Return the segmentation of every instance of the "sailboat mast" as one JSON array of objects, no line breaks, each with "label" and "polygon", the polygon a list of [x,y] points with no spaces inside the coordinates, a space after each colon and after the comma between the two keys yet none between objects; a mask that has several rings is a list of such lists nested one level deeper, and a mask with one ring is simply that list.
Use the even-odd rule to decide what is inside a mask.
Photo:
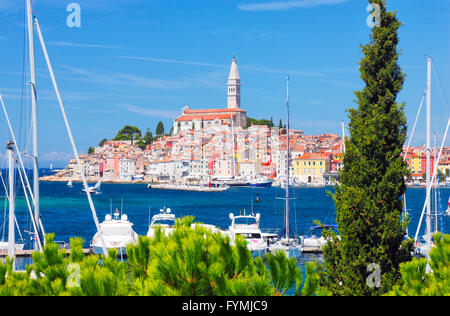
[{"label": "sailboat mast", "polygon": [[289,243],[289,175],[290,157],[290,153],[289,144],[290,140],[289,133],[289,76],[287,76],[286,79],[287,84],[286,91],[287,118],[286,139],[286,195],[285,206],[286,222],[285,226],[286,232],[286,236]]},{"label": "sailboat mast", "polygon": [[14,159],[13,155],[14,143],[9,140],[7,143],[8,158],[9,164],[9,213],[8,248],[8,255],[11,261],[14,259],[15,253],[15,201],[14,197],[15,195],[14,190],[15,186],[14,179]]},{"label": "sailboat mast", "polygon": [[[431,57],[428,57],[427,64],[427,96],[426,119],[426,187],[428,192],[431,185],[430,179],[431,173],[431,163],[430,159],[431,149],[431,114],[431,61],[432,61]],[[426,225],[426,238],[427,246],[430,247],[431,243],[431,208],[430,197],[427,201],[426,210],[427,208]]]},{"label": "sailboat mast", "polygon": [[[28,35],[29,51],[30,73],[31,97],[32,107],[31,111],[32,123],[32,137],[33,169],[33,184],[34,206],[34,215],[36,223],[39,223],[40,219],[39,196],[39,176],[38,153],[38,137],[37,114],[37,104],[36,81],[35,67],[34,44],[34,38],[33,17],[32,13],[31,0],[26,0],[28,24]],[[34,249],[39,249],[36,240],[34,244]]]},{"label": "sailboat mast", "polygon": [[[434,206],[435,214],[435,225],[434,232],[437,232],[438,230],[438,194],[439,176],[439,172],[438,172],[436,177],[435,178],[434,188],[435,198]],[[436,131],[433,136],[434,136],[434,142],[433,146],[434,150],[434,164],[433,162],[434,168],[437,168],[438,163],[437,158],[437,153],[436,140],[437,138]]]}]

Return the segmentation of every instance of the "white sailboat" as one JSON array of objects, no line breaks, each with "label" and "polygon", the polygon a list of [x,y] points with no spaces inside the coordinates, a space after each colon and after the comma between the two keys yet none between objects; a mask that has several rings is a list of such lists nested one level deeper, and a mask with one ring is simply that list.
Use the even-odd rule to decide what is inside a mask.
[{"label": "white sailboat", "polygon": [[[432,225],[431,220],[432,216],[431,209],[431,194],[432,184],[437,178],[438,164],[441,158],[442,151],[449,127],[450,123],[450,118],[449,118],[440,149],[434,168],[433,174],[431,177],[431,108],[431,67],[432,61],[431,57],[428,57],[427,62],[427,82],[426,97],[427,101],[426,116],[426,194],[426,198],[415,236],[416,253],[421,256],[428,257],[432,247],[434,247],[435,243],[433,239]],[[426,216],[426,230],[424,235],[420,239],[419,237],[422,221],[424,216]],[[436,226],[434,230],[438,230]]]},{"label": "white sailboat", "polygon": [[88,190],[90,194],[96,194],[96,195],[101,193],[100,188],[101,190],[101,186],[102,180],[101,177],[96,184],[92,187],[82,188],[82,192],[86,193]]},{"label": "white sailboat", "polygon": [[102,243],[100,239],[100,233],[102,234],[107,251],[110,249],[116,249],[119,256],[126,256],[126,247],[130,244],[136,244],[138,241],[138,235],[132,228],[133,224],[128,220],[128,216],[125,214],[120,214],[117,208],[112,216],[109,214],[105,216],[105,220],[100,225],[100,231],[95,234],[92,240],[92,249],[94,254],[104,254]]},{"label": "white sailboat", "polygon": [[227,232],[226,232],[229,236],[232,243],[234,243],[238,235],[239,236],[243,236],[247,243],[247,247],[251,252],[254,257],[263,257],[268,251],[268,245],[264,239],[259,225],[260,221],[260,214],[258,213],[255,215],[242,215],[236,216],[232,213],[230,213],[231,224]]},{"label": "white sailboat", "polygon": [[67,184],[67,187],[72,188],[73,186],[73,182],[72,178],[70,178]]},{"label": "white sailboat", "polygon": [[[32,152],[31,154],[33,166],[33,189],[31,186],[26,175],[25,168],[19,151],[17,149],[17,158],[20,165],[19,174],[28,208],[31,214],[31,223],[34,228],[32,233],[34,242],[33,249],[42,251],[41,236],[45,236],[45,231],[41,220],[40,209],[38,147],[37,108],[36,74],[35,69],[34,29],[36,29],[54,89],[71,143],[75,158],[79,167],[81,166],[80,160],[67,118],[60,94],[41,31],[37,18],[33,14],[31,0],[25,0],[25,5],[27,21],[29,60],[30,78],[29,82],[31,89],[31,116],[32,142]],[[97,230],[98,232],[100,229],[95,209],[90,194],[87,189],[87,196]],[[2,99],[0,94],[0,100],[6,117],[13,142],[17,143]],[[88,187],[84,174],[81,174],[84,188]],[[99,233],[101,241],[106,254],[106,250],[101,233]],[[10,243],[15,239],[9,238]],[[15,249],[15,247],[9,247],[9,249]]]},{"label": "white sailboat", "polygon": [[448,216],[450,216],[450,195],[449,197],[447,205],[448,203],[447,207],[446,214]]},{"label": "white sailboat", "polygon": [[[29,57],[31,74],[31,78],[30,82],[31,86],[32,113],[33,147],[33,179],[34,183],[33,187],[34,193],[31,197],[34,197],[34,219],[41,229],[42,234],[44,234],[42,223],[40,220],[39,207],[39,178],[38,155],[38,142],[37,119],[37,111],[36,109],[37,99],[35,65],[34,32],[36,28],[38,38],[41,45],[42,50],[52,83],[58,102],[64,122],[72,147],[75,159],[80,170],[82,170],[82,167],[78,152],[67,117],[60,93],[41,30],[37,18],[33,14],[31,0],[25,0],[26,4],[28,37]],[[84,173],[81,173],[81,179],[86,192],[93,219],[97,230],[100,243],[103,249],[103,253],[107,256],[107,252],[100,228],[100,226]],[[38,249],[37,241],[34,249]]]},{"label": "white sailboat", "polygon": [[286,169],[285,206],[285,236],[280,238],[273,243],[269,247],[269,252],[280,251],[284,251],[288,258],[297,258],[301,255],[302,251],[301,245],[297,239],[290,237],[290,227],[289,214],[290,210],[289,203],[290,198],[289,195],[289,185],[290,187],[289,178],[290,155],[289,140],[289,76],[287,76],[287,102],[286,100],[287,108],[287,112],[286,145]]}]

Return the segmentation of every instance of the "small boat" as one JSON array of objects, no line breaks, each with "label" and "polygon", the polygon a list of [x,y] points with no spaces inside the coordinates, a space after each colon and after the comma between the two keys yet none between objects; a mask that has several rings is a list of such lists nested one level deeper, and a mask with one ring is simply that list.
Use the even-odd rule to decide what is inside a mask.
[{"label": "small boat", "polygon": [[446,211],[445,214],[445,215],[450,216],[450,195],[448,201],[448,206]]},{"label": "small boat", "polygon": [[[99,194],[102,192],[100,191],[101,185],[102,180],[101,177],[94,187],[88,187],[87,190],[88,190],[90,194]],[[82,191],[85,193],[86,193],[86,191],[83,187]]]},{"label": "small boat", "polygon": [[263,237],[259,224],[260,220],[260,214],[252,215],[243,215],[235,216],[232,212],[229,216],[232,222],[227,232],[232,242],[236,241],[236,236],[243,236],[247,242],[247,247],[252,253],[253,257],[263,257],[268,251],[268,247],[266,242]]},{"label": "small boat", "polygon": [[142,174],[138,175],[136,175],[132,176],[132,180],[135,181],[143,181],[144,179],[144,175]]},{"label": "small boat", "polygon": [[68,188],[72,188],[73,187],[73,183],[72,178],[70,178],[67,184],[67,185]]},{"label": "small boat", "polygon": [[285,252],[287,257],[290,258],[294,258],[296,259],[300,257],[302,253],[303,249],[300,244],[299,244],[297,239],[293,238],[282,237],[280,238],[270,245],[269,251],[272,252],[283,251]]},{"label": "small boat", "polygon": [[274,181],[265,177],[260,177],[250,182],[250,186],[253,187],[271,187],[273,182]]},{"label": "small boat", "polygon": [[[426,234],[418,239],[415,244],[415,252],[419,257],[423,257],[427,258],[432,248],[436,246],[432,233],[431,235],[428,239]],[[428,240],[430,240],[432,246],[428,246],[427,241]]]},{"label": "small boat", "polygon": [[[4,252],[8,251],[8,242],[0,241],[0,252]],[[20,251],[24,249],[25,244],[21,243],[22,244],[15,243],[14,247],[16,251]]]},{"label": "small boat", "polygon": [[[107,250],[114,248],[118,250],[118,255],[122,256],[126,255],[126,247],[130,244],[136,244],[138,241],[138,235],[132,228],[133,224],[128,219],[127,215],[125,214],[120,215],[119,211],[117,208],[112,218],[110,214],[106,214],[104,222],[100,224],[100,230]],[[94,254],[103,254],[103,248],[99,233],[96,233],[92,240],[92,247]]]},{"label": "small boat", "polygon": [[170,234],[174,229],[176,222],[176,217],[175,215],[171,213],[171,208],[166,208],[168,209],[161,209],[159,214],[154,215],[152,218],[147,235],[150,238],[154,236],[157,228],[160,227],[163,232],[164,230],[164,232],[166,236]]},{"label": "small boat", "polygon": [[337,230],[337,225],[318,225],[310,228],[305,235],[299,237],[303,252],[322,252],[324,246],[328,241],[322,236],[321,232],[325,229],[332,229]]}]

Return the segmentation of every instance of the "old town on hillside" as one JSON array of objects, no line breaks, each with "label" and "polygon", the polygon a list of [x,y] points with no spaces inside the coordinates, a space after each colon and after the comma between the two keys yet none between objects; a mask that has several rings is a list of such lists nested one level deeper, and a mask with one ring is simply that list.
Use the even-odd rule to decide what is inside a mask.
[{"label": "old town on hillside", "polygon": [[[281,126],[276,127],[273,123],[261,125],[249,124],[246,111],[241,108],[241,83],[236,60],[233,57],[227,84],[228,104],[227,108],[210,109],[192,109],[186,106],[182,110],[182,115],[175,118],[170,134],[158,137],[142,149],[133,140],[109,140],[94,148],[91,153],[81,156],[81,171],[74,158],[70,161],[67,167],[55,174],[43,177],[43,180],[56,181],[80,180],[82,171],[89,181],[96,181],[101,178],[105,182],[129,182],[133,181],[153,183],[207,184],[216,179],[245,179],[251,181],[261,178],[270,179],[274,185],[281,185],[285,181],[286,167],[286,130]],[[332,184],[339,181],[339,171],[343,166],[345,128],[343,126],[343,135],[331,134],[313,135],[309,136],[298,130],[289,130],[290,160],[289,173],[293,185],[323,185]],[[404,156],[411,173],[408,179],[408,184],[420,184],[425,177],[426,163],[425,146],[404,148]],[[444,148],[439,170],[441,182],[449,174],[450,156],[450,148]],[[431,167],[433,172],[435,152],[431,156]]]}]

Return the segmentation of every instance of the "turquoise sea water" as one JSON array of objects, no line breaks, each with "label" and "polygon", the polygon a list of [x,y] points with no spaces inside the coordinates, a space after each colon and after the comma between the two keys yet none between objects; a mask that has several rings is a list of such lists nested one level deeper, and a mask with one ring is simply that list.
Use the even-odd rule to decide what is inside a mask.
[{"label": "turquoise sea water", "polygon": [[[230,223],[229,214],[250,213],[261,213],[261,230],[282,231],[284,219],[284,199],[284,190],[280,188],[249,188],[245,187],[231,188],[224,192],[194,192],[148,189],[145,184],[105,184],[101,188],[101,194],[92,196],[100,222],[102,222],[105,215],[110,213],[110,201],[113,209],[120,209],[123,197],[123,211],[134,224],[134,230],[140,235],[146,235],[150,218],[162,208],[167,207],[178,217],[192,215],[199,222],[215,225],[226,230]],[[68,188],[66,183],[48,182],[40,182],[42,219],[46,232],[55,234],[55,240],[68,242],[70,237],[83,237],[87,249],[96,230],[86,195],[81,192],[82,183],[74,183],[74,188]],[[291,226],[291,233],[303,235],[313,224],[313,220],[318,220],[325,224],[335,224],[335,208],[332,196],[328,193],[334,191],[333,187],[322,187],[318,188],[303,187],[291,189]],[[407,206],[411,220],[408,233],[414,236],[425,197],[425,189],[418,187],[407,189]],[[24,239],[29,240],[30,236],[24,230],[32,230],[25,201],[20,195],[17,201],[17,218]],[[450,188],[441,188],[442,207],[446,209],[450,192]],[[450,227],[450,217],[446,216],[443,225],[447,234]],[[317,256],[305,255],[299,261],[304,262],[318,257]],[[2,192],[0,206],[4,210],[4,196]],[[253,202],[259,192],[259,203]],[[3,215],[0,219],[3,228]],[[7,231],[3,236],[7,240]]]}]

